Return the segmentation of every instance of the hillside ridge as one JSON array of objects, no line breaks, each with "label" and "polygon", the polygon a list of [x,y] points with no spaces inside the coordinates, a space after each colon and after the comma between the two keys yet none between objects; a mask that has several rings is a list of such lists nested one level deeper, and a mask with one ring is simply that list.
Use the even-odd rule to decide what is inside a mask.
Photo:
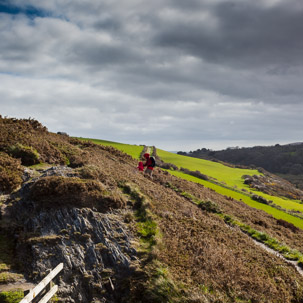
[{"label": "hillside ridge", "polygon": [[[34,284],[43,276],[47,268],[52,268],[62,261],[66,268],[58,282],[59,287],[58,302],[267,302],[301,302],[303,298],[303,278],[293,266],[255,244],[252,238],[274,243],[284,256],[301,262],[303,231],[282,220],[278,220],[263,211],[252,208],[240,201],[220,194],[202,185],[175,177],[168,171],[156,167],[152,181],[136,170],[138,160],[114,148],[51,133],[37,121],[0,118],[0,165],[1,177],[0,184],[1,198],[0,239],[7,242],[1,248],[0,284],[8,284],[23,278]],[[10,275],[14,271],[17,275]]]}]

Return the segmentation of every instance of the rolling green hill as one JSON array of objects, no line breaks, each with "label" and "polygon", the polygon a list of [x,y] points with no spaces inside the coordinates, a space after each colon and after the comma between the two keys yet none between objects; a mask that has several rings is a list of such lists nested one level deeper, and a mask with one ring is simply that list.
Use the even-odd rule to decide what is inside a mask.
[{"label": "rolling green hill", "polygon": [[[287,199],[283,197],[273,196],[252,189],[244,183],[243,175],[263,175],[257,169],[250,169],[234,168],[220,163],[207,160],[189,157],[157,149],[157,155],[165,162],[174,164],[179,168],[185,168],[194,171],[198,170],[203,174],[209,177],[209,181],[203,180],[176,170],[169,170],[169,173],[185,180],[191,181],[202,185],[213,190],[222,195],[233,198],[237,200],[242,201],[251,207],[262,210],[271,215],[277,219],[282,219],[293,224],[303,230],[303,220],[287,212],[290,211],[298,215],[303,214],[303,205],[296,200]],[[91,140],[92,142],[106,146],[112,146],[132,156],[133,158],[138,159],[143,146],[139,146],[101,140],[91,139],[81,139],[84,140]],[[263,197],[267,200],[272,201],[274,206],[263,204],[252,199],[253,193]]]},{"label": "rolling green hill", "polygon": [[197,170],[206,175],[213,178],[219,182],[231,187],[237,186],[238,187],[243,187],[243,179],[240,178],[244,175],[257,175],[261,173],[256,170],[248,169],[241,169],[233,168],[223,165],[219,163],[201,159],[193,158],[188,157],[157,149],[157,154],[164,162],[168,162],[174,164],[179,168],[181,167],[186,168],[193,171]]},{"label": "rolling green hill", "polygon": [[257,146],[246,148],[228,148],[224,150],[215,151],[203,148],[188,153],[184,152],[180,152],[178,153],[192,157],[211,160],[215,159],[237,165],[261,167],[272,173],[281,175],[285,179],[293,183],[299,188],[303,189],[303,143],[301,142],[283,145],[277,144],[273,146]]}]

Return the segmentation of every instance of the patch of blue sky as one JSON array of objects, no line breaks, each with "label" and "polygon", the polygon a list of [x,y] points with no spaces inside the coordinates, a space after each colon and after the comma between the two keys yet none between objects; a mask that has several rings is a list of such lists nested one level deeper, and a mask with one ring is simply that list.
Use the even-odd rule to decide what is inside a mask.
[{"label": "patch of blue sky", "polygon": [[0,75],[6,75],[14,77],[20,77],[23,76],[19,73],[14,72],[0,71]]},{"label": "patch of blue sky", "polygon": [[25,14],[28,18],[33,19],[37,17],[46,17],[51,15],[50,12],[41,9],[33,6],[18,6],[14,4],[9,1],[4,0],[0,0],[0,13],[3,13],[13,15]]}]

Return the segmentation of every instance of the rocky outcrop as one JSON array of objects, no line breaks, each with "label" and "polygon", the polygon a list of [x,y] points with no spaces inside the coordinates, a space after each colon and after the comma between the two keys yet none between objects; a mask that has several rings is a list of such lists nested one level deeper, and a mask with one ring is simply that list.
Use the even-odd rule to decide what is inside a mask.
[{"label": "rocky outcrop", "polygon": [[138,261],[136,251],[132,245],[133,236],[123,221],[125,210],[118,210],[101,213],[94,208],[58,207],[51,209],[42,207],[32,200],[28,194],[36,181],[52,176],[74,177],[75,173],[72,169],[64,167],[56,167],[43,172],[41,176],[25,184],[20,191],[21,199],[13,204],[10,210],[10,215],[14,222],[17,245],[18,259],[22,262],[23,271],[30,280],[38,282],[46,275],[47,271],[62,262],[64,263],[64,269],[59,278],[59,292],[60,302],[119,302],[119,297],[122,293],[127,292],[127,280],[134,272]]},{"label": "rocky outcrop", "polygon": [[251,188],[270,195],[277,196],[283,196],[287,198],[292,199],[303,200],[303,191],[294,187],[294,186],[287,181],[277,176],[264,171],[264,175],[252,175],[254,176],[246,175],[241,176],[244,180],[244,184],[247,184]]}]

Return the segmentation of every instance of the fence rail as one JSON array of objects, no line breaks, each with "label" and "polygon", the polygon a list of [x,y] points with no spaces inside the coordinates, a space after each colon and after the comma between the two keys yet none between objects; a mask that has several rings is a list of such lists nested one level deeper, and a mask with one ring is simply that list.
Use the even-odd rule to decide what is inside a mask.
[{"label": "fence rail", "polygon": [[45,289],[47,289],[47,293],[36,303],[47,303],[57,291],[58,290],[58,286],[56,285],[52,286],[52,280],[63,268],[63,263],[61,263],[55,267],[39,284],[29,291],[29,293],[18,303],[29,303],[34,301],[41,292]]}]

